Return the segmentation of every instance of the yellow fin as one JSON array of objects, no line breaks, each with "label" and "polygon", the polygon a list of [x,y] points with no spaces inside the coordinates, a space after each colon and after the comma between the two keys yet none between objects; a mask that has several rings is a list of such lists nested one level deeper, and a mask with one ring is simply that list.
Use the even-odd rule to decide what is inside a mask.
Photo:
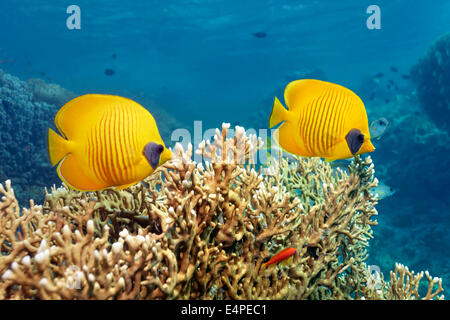
[{"label": "yellow fin", "polygon": [[328,87],[335,85],[330,83],[318,80],[312,79],[303,79],[290,82],[286,87],[284,93],[284,97],[285,101],[288,106],[290,111],[297,111],[298,109],[302,109],[315,97],[319,96],[325,92]]},{"label": "yellow fin", "polygon": [[[280,143],[279,138],[280,132],[280,128],[277,128],[273,133],[273,139],[276,144],[282,151],[287,153],[291,153],[283,148],[283,147]],[[283,154],[279,154],[280,157]],[[281,153],[280,151],[279,153]]]},{"label": "yellow fin", "polygon": [[296,143],[295,139],[293,138],[295,127],[291,122],[285,122],[275,131],[273,136],[275,141],[279,146],[282,150],[288,153],[296,155],[303,155],[303,153],[299,147]]},{"label": "yellow fin", "polygon": [[271,128],[275,126],[283,121],[287,120],[288,116],[288,112],[283,106],[276,96],[273,105],[272,112],[269,119],[269,127]]},{"label": "yellow fin", "polygon": [[69,152],[68,148],[69,142],[58,134],[53,130],[50,127],[48,130],[48,134],[47,145],[49,158],[52,165],[53,166],[54,166]]},{"label": "yellow fin", "polygon": [[69,153],[64,158],[60,163],[57,168],[57,173],[61,180],[65,182],[67,185],[73,189],[81,191],[90,191],[103,189],[108,186],[103,185],[100,181],[96,181],[85,174],[82,168],[77,161],[74,155]]},{"label": "yellow fin", "polygon": [[102,115],[102,111],[108,110],[109,108],[128,103],[131,104],[138,105],[137,103],[129,99],[120,96],[97,94],[87,94],[75,98],[65,104],[57,113],[55,117],[55,125],[62,135],[69,140],[73,140],[80,136],[84,137],[85,133],[85,129],[89,128],[90,124],[97,122]]},{"label": "yellow fin", "polygon": [[261,271],[264,271],[265,270],[267,266],[267,262],[265,263],[263,263],[260,268]]},{"label": "yellow fin", "polygon": [[282,266],[287,266],[292,263],[293,258],[291,255],[290,257],[286,259],[281,262]]},{"label": "yellow fin", "polygon": [[122,190],[132,186],[140,182],[138,181],[136,182],[134,182],[127,184],[119,186],[115,186],[115,189],[118,190]]}]

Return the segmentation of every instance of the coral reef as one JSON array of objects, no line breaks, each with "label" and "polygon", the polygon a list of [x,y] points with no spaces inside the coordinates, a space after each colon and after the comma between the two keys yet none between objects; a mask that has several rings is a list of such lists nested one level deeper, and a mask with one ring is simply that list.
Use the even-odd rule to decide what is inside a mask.
[{"label": "coral reef", "polygon": [[48,161],[46,143],[47,128],[52,125],[52,121],[59,107],[43,101],[35,101],[32,91],[27,83],[15,77],[0,70],[0,177],[3,181],[7,178],[11,179],[16,187],[16,194],[20,202],[24,203],[31,198],[43,200],[43,188],[46,184],[59,183],[59,178]]},{"label": "coral reef", "polygon": [[417,92],[424,110],[437,125],[445,130],[450,131],[449,123],[450,115],[450,34],[446,34],[433,44],[428,50],[425,56],[419,60],[417,64],[411,69],[411,74],[417,86]]},{"label": "coral reef", "polygon": [[[0,203],[0,299],[420,299],[442,298],[441,280],[426,273],[429,289],[422,298],[417,289],[424,273],[416,274],[397,264],[389,283],[381,279],[374,285],[366,265],[368,241],[372,236],[371,226],[375,225],[377,196],[369,192],[377,183],[370,157],[363,160],[357,157],[348,168],[348,173],[341,170],[334,174],[329,165],[318,158],[274,161],[264,174],[252,163],[263,142],[254,136],[247,136],[243,127],[236,127],[234,137],[227,137],[229,126],[224,124],[221,131],[217,130],[213,141],[203,141],[196,151],[206,160],[204,164],[192,161],[192,145],[185,150],[178,143],[174,149],[174,158],[141,183],[121,191],[113,190],[85,193],[70,190],[64,186],[47,192],[43,206],[37,205],[31,200],[29,208],[20,208],[9,180],[0,189],[3,197]],[[286,246],[297,248],[297,252],[287,266],[280,264],[264,269],[259,267],[275,253]]]},{"label": "coral reef", "polygon": [[35,78],[26,80],[33,95],[32,102],[45,102],[59,107],[63,105],[67,102],[76,97],[75,93],[71,92],[57,84],[52,83],[48,83],[41,79]]}]

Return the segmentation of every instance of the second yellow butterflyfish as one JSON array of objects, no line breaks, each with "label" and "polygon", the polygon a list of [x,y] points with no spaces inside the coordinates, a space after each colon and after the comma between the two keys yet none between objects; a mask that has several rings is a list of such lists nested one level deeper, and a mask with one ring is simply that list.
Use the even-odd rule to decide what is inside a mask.
[{"label": "second yellow butterflyfish", "polygon": [[65,104],[57,113],[55,117],[55,124],[62,137],[50,128],[48,132],[48,151],[50,160],[53,166],[59,163],[57,170],[59,177],[69,186],[74,189],[84,191],[93,191],[113,187],[122,189],[137,183],[147,177],[160,165],[172,157],[171,151],[165,147],[164,143],[160,136],[156,123],[151,113],[135,101],[119,96],[96,94],[88,94],[76,98]]},{"label": "second yellow butterflyfish", "polygon": [[285,89],[284,98],[288,109],[284,108],[276,96],[269,122],[270,128],[282,123],[274,137],[283,149],[287,152],[306,157],[322,157],[329,161],[349,158],[356,155],[374,151],[375,149],[371,142],[367,115],[363,102],[353,91],[337,84],[313,79],[303,79],[290,82]]}]

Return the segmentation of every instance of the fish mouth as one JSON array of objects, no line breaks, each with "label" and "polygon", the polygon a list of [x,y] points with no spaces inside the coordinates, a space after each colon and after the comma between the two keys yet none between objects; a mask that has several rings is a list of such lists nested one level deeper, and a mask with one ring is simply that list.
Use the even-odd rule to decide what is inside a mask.
[{"label": "fish mouth", "polygon": [[374,146],[370,140],[368,140],[367,143],[367,147],[363,148],[367,150],[364,152],[374,152],[376,148]]}]

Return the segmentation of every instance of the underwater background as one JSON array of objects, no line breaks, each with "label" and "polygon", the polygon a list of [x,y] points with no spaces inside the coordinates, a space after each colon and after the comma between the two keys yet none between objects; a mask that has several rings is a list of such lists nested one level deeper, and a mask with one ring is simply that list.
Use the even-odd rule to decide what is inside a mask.
[{"label": "underwater background", "polygon": [[[249,128],[267,128],[274,95],[282,99],[284,87],[294,79],[315,78],[341,84],[351,89],[361,97],[365,104],[370,123],[384,116],[390,123],[383,136],[374,142],[376,150],[371,156],[375,165],[377,178],[392,191],[376,205],[379,213],[370,246],[368,264],[377,265],[384,271],[392,269],[396,261],[418,270],[429,270],[431,274],[443,278],[444,295],[450,287],[450,199],[448,195],[450,176],[449,146],[450,98],[450,30],[450,2],[444,0],[424,1],[391,0],[387,1],[299,1],[295,0],[273,1],[151,1],[126,3],[122,1],[66,1],[9,0],[0,2],[0,153],[0,181],[11,179],[21,205],[26,205],[29,198],[42,203],[45,188],[62,183],[47,158],[46,135],[58,109],[71,98],[86,93],[120,94],[136,101],[151,110],[167,146],[172,146],[171,133],[178,128],[186,128],[194,134],[194,121],[202,121],[202,130],[219,127],[223,121]],[[66,9],[71,3],[81,8],[81,29],[68,30]],[[366,22],[370,15],[365,10],[374,3],[381,8],[381,29],[368,29]]]}]

